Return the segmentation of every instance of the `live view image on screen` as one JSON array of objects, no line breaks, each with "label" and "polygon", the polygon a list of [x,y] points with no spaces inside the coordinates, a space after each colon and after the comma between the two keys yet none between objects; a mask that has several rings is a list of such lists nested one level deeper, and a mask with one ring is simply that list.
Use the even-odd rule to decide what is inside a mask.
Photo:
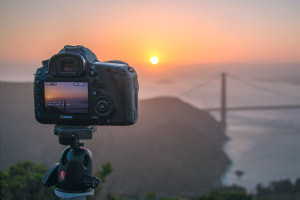
[{"label": "live view image on screen", "polygon": [[45,107],[46,113],[60,114],[69,113],[88,113],[88,82],[44,82],[45,100]]}]

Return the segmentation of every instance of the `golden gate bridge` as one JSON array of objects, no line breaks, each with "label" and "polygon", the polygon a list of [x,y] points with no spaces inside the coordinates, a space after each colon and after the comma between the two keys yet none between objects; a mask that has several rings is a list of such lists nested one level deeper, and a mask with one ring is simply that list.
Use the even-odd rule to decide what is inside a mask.
[{"label": "golden gate bridge", "polygon": [[[300,96],[292,95],[291,94],[265,87],[257,84],[251,81],[243,79],[235,75],[223,72],[222,74],[221,72],[221,99],[220,107],[215,107],[205,108],[201,109],[203,110],[211,112],[217,111],[220,112],[220,122],[224,129],[225,128],[227,123],[227,112],[230,111],[235,111],[258,110],[267,110],[290,109],[300,109],[300,103],[298,104],[288,104],[268,105],[248,106],[244,106],[228,107],[227,104],[227,88],[226,81],[227,83],[227,78],[230,78],[248,85],[253,87],[257,89],[263,90],[268,92],[282,96],[288,97],[300,100]],[[200,88],[205,86],[212,81],[220,77],[220,75],[216,75],[198,84],[194,87],[186,91],[182,93],[184,94],[189,94]]]}]

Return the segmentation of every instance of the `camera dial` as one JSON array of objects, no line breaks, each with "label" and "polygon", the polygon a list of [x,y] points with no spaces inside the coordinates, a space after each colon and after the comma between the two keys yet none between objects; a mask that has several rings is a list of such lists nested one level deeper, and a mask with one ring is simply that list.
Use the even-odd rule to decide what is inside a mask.
[{"label": "camera dial", "polygon": [[102,96],[104,97],[101,97],[97,100],[95,108],[95,111],[99,116],[104,117],[105,117],[112,113],[113,109],[112,103],[111,102],[109,98]]}]

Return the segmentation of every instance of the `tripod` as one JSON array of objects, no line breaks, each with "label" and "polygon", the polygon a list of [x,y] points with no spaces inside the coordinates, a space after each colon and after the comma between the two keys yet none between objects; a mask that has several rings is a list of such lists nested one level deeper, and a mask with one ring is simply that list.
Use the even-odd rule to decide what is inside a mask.
[{"label": "tripod", "polygon": [[46,173],[42,181],[42,184],[47,187],[55,186],[55,194],[60,198],[67,200],[85,200],[87,195],[94,195],[94,190],[99,184],[99,179],[92,176],[92,165],[93,159],[91,151],[88,149],[83,147],[84,144],[79,141],[81,139],[92,139],[92,135],[96,130],[96,126],[72,126],[56,125],[54,129],[54,134],[59,137],[59,143],[63,145],[70,145],[66,148],[62,152],[59,163],[54,164]]}]

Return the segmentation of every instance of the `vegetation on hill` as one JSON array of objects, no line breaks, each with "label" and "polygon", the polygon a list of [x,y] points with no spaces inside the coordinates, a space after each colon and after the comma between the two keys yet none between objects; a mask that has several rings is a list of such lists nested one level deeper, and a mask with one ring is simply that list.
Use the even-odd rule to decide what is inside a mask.
[{"label": "vegetation on hill", "polygon": [[259,197],[263,197],[272,200],[299,200],[300,198],[300,178],[299,178],[294,182],[296,183],[293,183],[288,179],[278,181],[274,181],[272,182],[267,186],[263,186],[259,183],[256,187],[256,196]]},{"label": "vegetation on hill", "polygon": [[25,200],[52,199],[58,199],[53,192],[53,188],[47,188],[42,186],[41,181],[43,177],[47,170],[47,168],[40,164],[36,164],[30,161],[25,161],[23,162],[19,162],[8,169],[8,171],[0,171],[1,195],[1,200],[14,200],[21,199]]},{"label": "vegetation on hill", "polygon": [[[19,162],[9,168],[8,171],[4,171],[0,170],[0,194],[1,200],[38,200],[42,199],[53,200],[59,199],[54,193],[54,186],[49,188],[42,185],[41,181],[48,168],[43,165],[35,163],[31,161],[22,161],[24,162]],[[95,191],[95,195],[91,199],[96,199],[99,195],[108,175],[113,171],[112,167],[110,163],[106,163],[102,165],[102,168],[95,174],[100,178],[100,183]]]},{"label": "vegetation on hill", "polygon": [[[159,195],[154,192],[149,192],[143,195],[126,195],[118,196],[108,191],[105,195],[101,195],[101,199],[112,200],[130,200],[134,199],[153,200],[296,200],[300,199],[300,177],[294,184],[289,180],[274,181],[267,186],[257,185],[256,190],[256,194],[247,193],[247,191],[243,188],[238,186],[222,187],[212,190],[199,196],[189,197],[182,196],[176,197],[168,196],[167,194],[163,195]],[[30,161],[22,161],[12,166],[6,171],[0,171],[1,195],[1,200],[15,200],[20,199],[24,200],[51,199],[59,199],[54,195],[53,188],[49,188],[41,186],[41,180],[48,168],[40,164],[36,164]],[[102,167],[96,174],[100,179],[100,184],[95,191],[95,195],[87,198],[92,200],[100,199],[100,193],[108,175],[110,175],[113,169],[110,163],[105,163]]]}]

